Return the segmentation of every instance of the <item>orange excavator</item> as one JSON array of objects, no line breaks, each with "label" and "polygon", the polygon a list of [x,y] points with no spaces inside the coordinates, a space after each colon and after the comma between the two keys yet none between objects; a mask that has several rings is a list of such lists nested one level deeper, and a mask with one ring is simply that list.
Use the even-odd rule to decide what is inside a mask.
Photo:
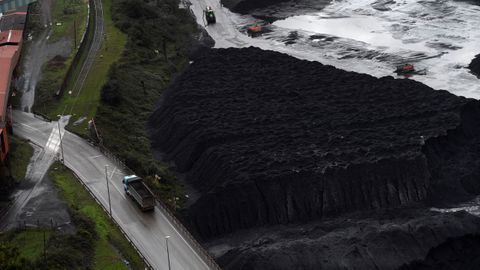
[{"label": "orange excavator", "polygon": [[396,73],[399,74],[413,74],[415,71],[414,65],[412,64],[405,64],[402,66],[397,67]]},{"label": "orange excavator", "polygon": [[396,71],[394,72],[398,74],[398,75],[402,75],[405,77],[409,77],[415,75],[426,75],[427,72],[426,69],[419,70],[415,69],[414,65],[412,64],[407,64],[409,63],[402,65],[397,67]]},{"label": "orange excavator", "polygon": [[257,24],[256,24],[247,28],[247,34],[252,37],[253,37],[257,36],[261,34],[263,29],[261,25]]}]

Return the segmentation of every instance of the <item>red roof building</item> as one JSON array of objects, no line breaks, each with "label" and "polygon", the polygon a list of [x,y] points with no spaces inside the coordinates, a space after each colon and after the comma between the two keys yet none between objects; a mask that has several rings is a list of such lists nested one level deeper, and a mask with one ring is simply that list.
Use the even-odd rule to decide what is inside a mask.
[{"label": "red roof building", "polygon": [[7,157],[9,149],[9,145],[7,131],[11,125],[10,120],[7,116],[8,99],[10,94],[12,83],[15,79],[15,70],[19,62],[23,41],[23,31],[25,26],[27,13],[25,7],[24,9],[4,13],[0,18],[0,161],[3,162]]}]

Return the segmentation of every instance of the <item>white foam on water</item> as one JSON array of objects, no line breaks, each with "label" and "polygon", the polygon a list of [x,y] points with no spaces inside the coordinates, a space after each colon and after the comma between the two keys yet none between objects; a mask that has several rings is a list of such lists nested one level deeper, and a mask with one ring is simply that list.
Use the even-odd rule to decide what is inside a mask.
[{"label": "white foam on water", "polygon": [[358,16],[346,18],[328,18],[316,16],[307,15],[294,17],[273,23],[277,26],[284,28],[295,30],[301,29],[313,33],[318,33],[355,40],[356,41],[363,42],[372,47],[386,47],[390,49],[403,49],[428,50],[423,42],[406,44],[400,40],[394,38],[388,29],[388,22],[384,21],[380,18],[365,16]]},{"label": "white foam on water", "polygon": [[[310,46],[310,49],[324,58],[325,62],[344,69],[379,76],[393,75],[394,66],[407,62],[412,62],[419,68],[427,68],[427,76],[413,76],[412,79],[420,81],[436,89],[445,89],[458,95],[480,99],[480,81],[466,68],[475,55],[480,53],[480,7],[466,3],[448,0],[408,0],[390,1],[356,0],[337,0],[318,13],[292,17],[274,22],[274,33],[270,36],[275,38],[275,32],[282,35],[291,31],[297,31],[307,35],[320,34],[337,38],[332,44],[316,48],[307,43],[294,45],[292,49],[307,49],[300,47]],[[380,9],[373,8],[380,5]]]}]

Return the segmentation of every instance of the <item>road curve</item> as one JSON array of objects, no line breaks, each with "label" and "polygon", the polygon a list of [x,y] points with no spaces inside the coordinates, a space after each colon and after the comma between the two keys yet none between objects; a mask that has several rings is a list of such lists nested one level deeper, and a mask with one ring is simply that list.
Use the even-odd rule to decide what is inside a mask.
[{"label": "road curve", "polygon": [[[63,144],[65,163],[92,192],[99,202],[108,210],[108,197],[105,174],[105,165],[108,165],[108,175],[110,187],[111,202],[113,217],[146,259],[153,269],[168,270],[165,236],[169,236],[169,248],[171,264],[171,269],[180,270],[200,270],[215,269],[208,264],[208,260],[202,255],[202,251],[197,249],[186,236],[157,205],[154,212],[146,213],[141,212],[131,199],[126,196],[123,190],[121,179],[126,173],[115,163],[83,139],[65,130],[62,125],[61,130],[64,134],[62,140]],[[13,115],[15,120],[14,125],[15,134],[20,137],[29,140],[33,143],[45,149],[50,147],[48,138],[54,133],[58,133],[57,122],[46,122],[33,116],[33,114],[15,111]]]}]

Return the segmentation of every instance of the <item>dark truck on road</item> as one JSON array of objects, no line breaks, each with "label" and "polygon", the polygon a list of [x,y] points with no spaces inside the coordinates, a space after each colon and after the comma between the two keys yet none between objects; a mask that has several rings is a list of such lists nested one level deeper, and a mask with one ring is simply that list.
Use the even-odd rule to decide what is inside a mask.
[{"label": "dark truck on road", "polygon": [[127,175],[129,176],[124,176],[122,182],[124,186],[124,189],[127,195],[128,195],[137,202],[143,212],[144,211],[153,210],[155,205],[155,199],[150,189],[144,184],[143,179],[135,175]]},{"label": "dark truck on road", "polygon": [[214,24],[216,23],[216,19],[215,14],[212,8],[211,7],[207,7],[204,11],[204,15],[206,18],[207,24]]}]

